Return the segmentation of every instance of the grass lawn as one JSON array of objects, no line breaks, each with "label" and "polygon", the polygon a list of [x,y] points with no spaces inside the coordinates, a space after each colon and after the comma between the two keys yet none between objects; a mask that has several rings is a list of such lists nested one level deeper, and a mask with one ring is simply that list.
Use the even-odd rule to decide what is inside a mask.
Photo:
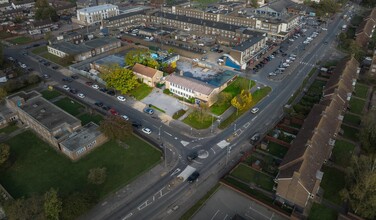
[{"label": "grass lawn", "polygon": [[365,104],[365,101],[354,97],[352,97],[349,103],[350,111],[351,112],[357,114],[362,114],[362,112],[364,108]]},{"label": "grass lawn", "polygon": [[368,86],[357,83],[355,87],[355,96],[362,98],[367,98],[368,88]]},{"label": "grass lawn", "polygon": [[[223,90],[219,96],[220,99],[222,98],[223,100],[219,100],[212,106],[211,107],[211,112],[216,115],[220,115],[224,113],[231,105],[231,102],[232,98],[239,94],[242,90],[242,88],[246,88],[247,90],[250,86],[252,88],[255,84],[255,82],[248,79],[241,77],[239,77],[227,87]],[[228,94],[226,95],[223,94]]]},{"label": "grass lawn", "polygon": [[246,165],[242,163],[239,166],[234,169],[231,173],[232,176],[249,183],[253,183],[262,188],[271,192],[273,188],[274,184],[273,178],[272,178],[265,174],[257,171]]},{"label": "grass lawn", "polygon": [[264,87],[262,88],[257,90],[252,93],[252,106],[256,105],[257,103],[271,92],[271,88],[269,87]]},{"label": "grass lawn", "polygon": [[353,141],[357,141],[359,140],[358,136],[359,130],[345,125],[342,125],[341,128],[343,129],[344,133],[343,132],[343,137],[347,138]]},{"label": "grass lawn", "polygon": [[38,47],[32,50],[32,53],[40,55],[38,54],[41,54],[47,52],[47,46],[41,46],[39,47]]},{"label": "grass lawn", "polygon": [[9,39],[8,41],[14,44],[25,44],[30,42],[34,40],[33,38],[22,36],[14,38],[13,39]]},{"label": "grass lawn", "polygon": [[324,189],[324,198],[330,201],[339,205],[343,203],[339,195],[339,191],[344,188],[345,184],[345,173],[344,173],[337,169],[336,168],[324,166],[321,171],[325,172],[320,186]]},{"label": "grass lawn", "polygon": [[214,119],[211,115],[203,113],[203,115],[201,118],[201,114],[199,111],[195,111],[191,113],[187,116],[187,117],[183,119],[183,122],[192,127],[196,129],[205,129],[211,126],[212,122],[213,120],[213,122],[217,119]]},{"label": "grass lawn", "polygon": [[[93,151],[79,161],[73,162],[67,157],[57,152],[49,145],[38,138],[32,131],[27,131],[7,141],[11,148],[11,160],[13,160],[11,166],[0,170],[1,183],[13,197],[18,198],[25,196],[29,196],[34,193],[42,194],[52,187],[56,188],[62,196],[66,196],[74,192],[80,192],[88,188],[100,198],[128,183],[133,179],[160,161],[161,155],[159,151],[135,136],[132,136],[127,142],[129,148],[126,149],[120,146],[113,141],[108,142]],[[106,180],[102,185],[96,186],[88,184],[87,179],[90,168],[106,167],[107,171],[107,176]]]},{"label": "grass lawn", "polygon": [[44,98],[48,100],[54,99],[55,98],[63,94],[61,94],[61,93],[55,90],[45,90],[41,92],[41,93],[43,97]]},{"label": "grass lawn", "polygon": [[289,149],[281,145],[274,142],[269,142],[268,146],[268,150],[267,152],[277,157],[282,158],[284,157],[288,150]]},{"label": "grass lawn", "polygon": [[83,111],[84,107],[85,106],[83,106],[77,102],[67,97],[64,98],[59,100],[54,103],[56,105],[72,115],[75,116],[79,114]]},{"label": "grass lawn", "polygon": [[332,157],[334,158],[334,162],[339,165],[345,168],[350,165],[351,156],[352,156],[354,151],[355,145],[349,142],[342,140],[336,140],[336,142],[332,153],[333,153]]},{"label": "grass lawn", "polygon": [[19,127],[17,127],[17,126],[13,124],[9,124],[9,125],[5,127],[0,129],[0,134],[3,133],[8,134],[12,133],[12,132],[17,130]]},{"label": "grass lawn", "polygon": [[144,99],[147,96],[151,93],[153,88],[143,83],[141,83],[138,87],[129,92],[129,94],[135,97],[135,99],[140,100]]},{"label": "grass lawn", "polygon": [[320,204],[316,203],[314,203],[310,211],[308,218],[308,220],[337,220],[338,214],[336,211],[326,207]]},{"label": "grass lawn", "polygon": [[103,120],[103,116],[98,114],[93,114],[91,115],[87,113],[85,114],[84,114],[78,117],[81,121],[83,126],[84,125],[85,125],[89,123],[89,122],[93,122],[97,124],[98,126],[101,120]]},{"label": "grass lawn", "polygon": [[50,61],[54,63],[58,64],[62,66],[68,66],[70,65],[64,62],[63,63],[63,59],[57,56],[50,53],[43,53],[45,54],[41,54],[41,56]]},{"label": "grass lawn", "polygon": [[356,125],[360,125],[361,121],[361,118],[359,116],[351,114],[345,114],[343,121],[350,124]]},{"label": "grass lawn", "polygon": [[220,184],[217,184],[211,189],[198,201],[187,211],[181,216],[180,220],[187,220],[191,219],[191,218],[206,202],[217,190],[219,188]]},{"label": "grass lawn", "polygon": [[174,120],[178,119],[183,116],[186,112],[186,110],[182,109],[180,109],[180,110],[174,113],[173,115],[173,119],[176,119]]},{"label": "grass lawn", "polygon": [[5,31],[1,31],[0,34],[0,39],[5,39],[13,36],[14,35],[10,33]]}]

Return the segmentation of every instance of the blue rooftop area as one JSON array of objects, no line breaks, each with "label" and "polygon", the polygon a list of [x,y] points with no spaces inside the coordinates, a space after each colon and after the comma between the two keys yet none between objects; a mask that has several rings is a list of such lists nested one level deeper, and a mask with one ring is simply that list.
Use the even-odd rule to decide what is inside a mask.
[{"label": "blue rooftop area", "polygon": [[106,65],[117,64],[121,67],[125,67],[125,62],[124,57],[114,55],[110,55],[95,61],[95,64],[102,65]]},{"label": "blue rooftop area", "polygon": [[191,72],[185,72],[182,74],[186,77],[192,78],[198,80],[216,87],[218,87],[222,85],[234,77],[237,73],[227,70],[226,71],[218,73],[214,75],[205,75],[205,73],[203,73],[204,77],[198,77],[194,76]]}]

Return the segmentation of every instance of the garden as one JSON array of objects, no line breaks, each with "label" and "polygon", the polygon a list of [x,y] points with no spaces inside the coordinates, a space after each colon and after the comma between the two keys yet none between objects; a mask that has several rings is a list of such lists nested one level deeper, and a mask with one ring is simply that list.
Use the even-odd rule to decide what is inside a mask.
[{"label": "garden", "polygon": [[365,102],[365,101],[361,99],[355,98],[357,97],[352,97],[350,101],[349,102],[350,112],[357,114],[362,114],[363,108],[364,110]]},{"label": "garden", "polygon": [[345,168],[349,166],[350,164],[351,158],[353,154],[355,146],[355,145],[351,143],[344,140],[336,140],[336,142],[332,152],[332,157],[335,163]]},{"label": "garden", "polygon": [[324,198],[336,204],[341,205],[342,205],[343,202],[340,197],[339,193],[345,186],[345,173],[333,167],[323,166],[322,170],[324,173],[324,175],[320,185],[323,188],[324,192]]}]

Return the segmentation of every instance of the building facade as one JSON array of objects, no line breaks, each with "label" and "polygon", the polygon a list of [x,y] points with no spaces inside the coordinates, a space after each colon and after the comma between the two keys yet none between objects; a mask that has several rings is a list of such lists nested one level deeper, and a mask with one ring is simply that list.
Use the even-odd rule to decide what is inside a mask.
[{"label": "building facade", "polygon": [[163,76],[163,72],[153,68],[142,65],[142,64],[137,63],[133,66],[132,70],[139,80],[151,87],[155,87],[157,83],[159,83],[161,80]]},{"label": "building facade", "polygon": [[241,68],[242,69],[246,69],[247,65],[252,61],[258,56],[259,52],[263,50],[266,47],[267,37],[262,35],[258,35],[260,36],[255,36],[243,42],[232,48],[230,52],[230,56],[238,62]]},{"label": "building facade", "polygon": [[82,24],[86,25],[97,24],[101,23],[103,19],[105,19],[119,15],[119,10],[118,6],[109,4],[104,4],[106,5],[100,5],[81,9],[77,10],[77,21]]}]

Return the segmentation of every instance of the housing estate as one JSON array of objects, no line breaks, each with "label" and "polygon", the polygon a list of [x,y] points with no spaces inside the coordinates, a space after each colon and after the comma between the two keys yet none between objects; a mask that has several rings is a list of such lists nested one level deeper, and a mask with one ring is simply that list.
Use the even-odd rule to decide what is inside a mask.
[{"label": "housing estate", "polygon": [[358,68],[359,64],[353,57],[340,63],[327,83],[323,92],[323,97],[320,103],[314,106],[306,119],[300,131],[296,137],[279,167],[279,173],[275,180],[278,185],[276,191],[277,200],[294,207],[296,211],[303,213],[304,209],[310,206],[311,202],[317,198],[323,174],[321,170],[322,165],[329,159],[338,133],[346,110],[359,72]]},{"label": "housing estate", "polygon": [[59,57],[63,58],[69,56],[73,56],[75,61],[82,61],[95,56],[109,51],[117,48],[121,47],[121,41],[115,38],[109,38],[99,38],[84,42],[76,45],[76,44],[69,42],[62,41],[55,44],[49,45],[47,46],[48,52]]},{"label": "housing estate", "polygon": [[11,3],[11,4],[14,10],[15,9],[26,9],[34,7],[35,3],[35,1],[33,0],[20,0],[22,1],[13,0]]},{"label": "housing estate", "polygon": [[138,63],[137,63],[133,66],[132,70],[139,80],[151,87],[155,87],[157,83],[159,83],[161,80],[163,76],[163,72],[159,70],[149,67],[143,65]]},{"label": "housing estate", "polygon": [[373,8],[373,9],[369,15],[364,19],[358,27],[355,35],[355,39],[358,44],[362,47],[364,48],[367,47],[368,43],[370,39],[373,35],[374,31],[376,27],[376,8]]},{"label": "housing estate", "polygon": [[110,4],[103,4],[105,5],[101,5],[89,7],[77,10],[77,20],[74,20],[78,23],[85,25],[97,24],[101,22],[104,18],[105,19],[115,16],[119,14],[119,10],[118,6]]},{"label": "housing estate", "polygon": [[[98,125],[92,124],[82,127],[81,121],[48,101],[41,96],[41,94],[35,91],[27,92],[21,91],[6,98],[6,106],[17,115],[18,119],[28,126],[42,138],[58,150],[62,152],[72,159],[75,160],[81,157],[94,148],[106,141],[106,137],[98,131]],[[62,146],[61,143],[65,143]]]}]

